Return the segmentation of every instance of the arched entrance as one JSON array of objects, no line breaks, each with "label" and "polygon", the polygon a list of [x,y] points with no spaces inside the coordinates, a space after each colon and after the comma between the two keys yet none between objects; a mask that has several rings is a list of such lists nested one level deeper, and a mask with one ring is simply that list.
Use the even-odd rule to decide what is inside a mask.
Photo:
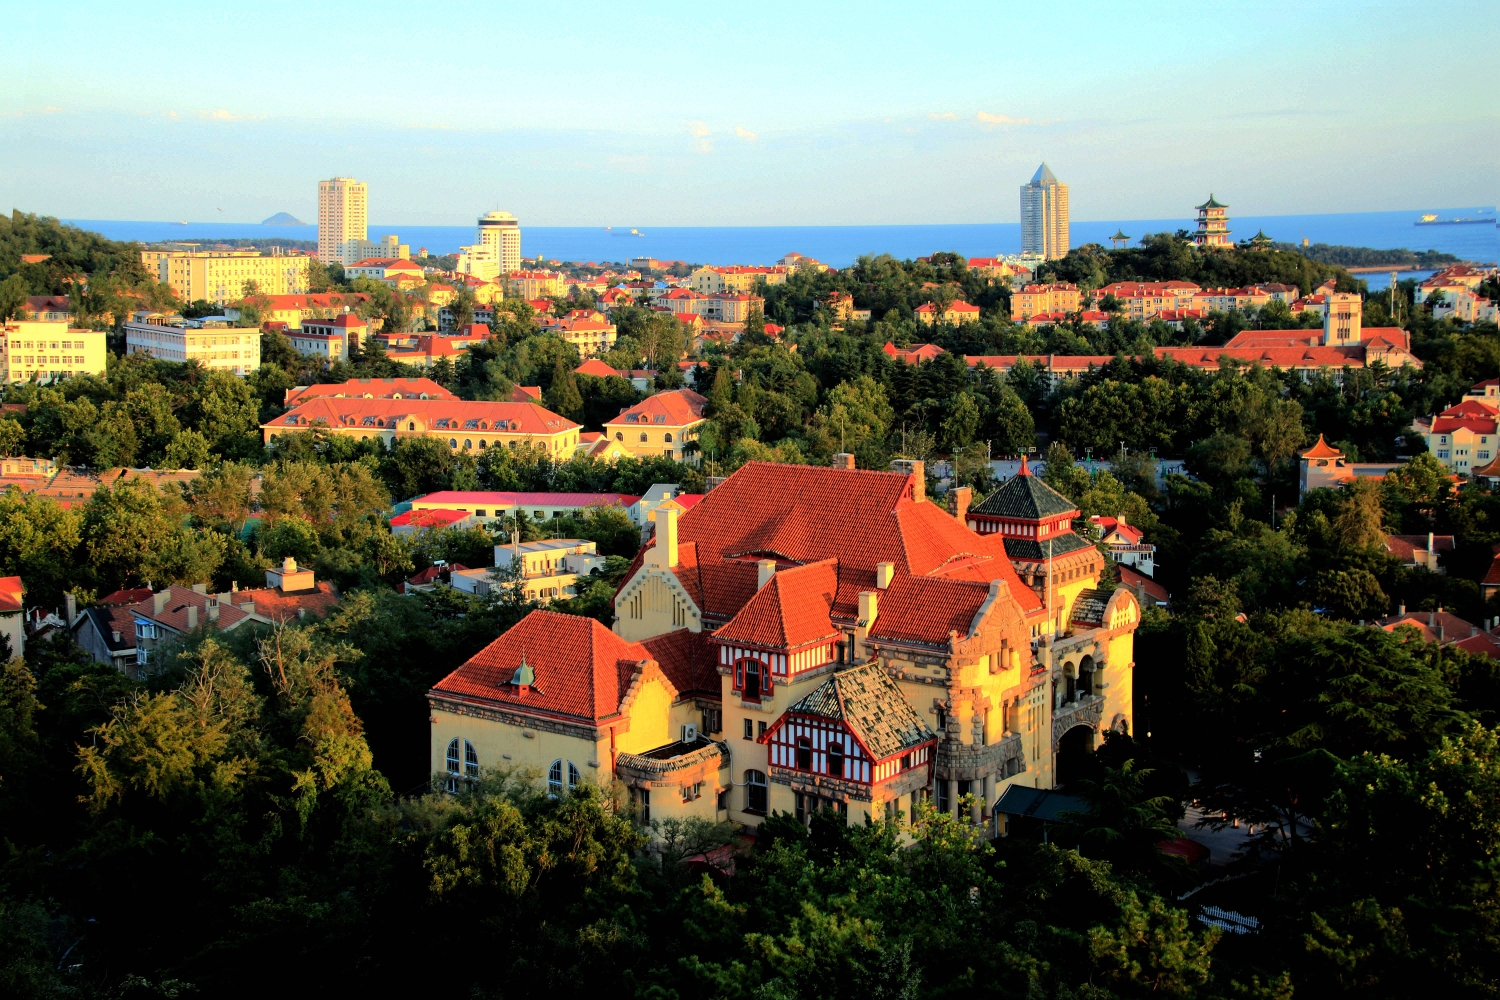
[{"label": "arched entrance", "polygon": [[1095,734],[1092,727],[1085,725],[1079,725],[1071,728],[1063,734],[1058,743],[1057,764],[1057,780],[1059,785],[1065,787],[1071,782],[1088,775],[1095,741]]}]

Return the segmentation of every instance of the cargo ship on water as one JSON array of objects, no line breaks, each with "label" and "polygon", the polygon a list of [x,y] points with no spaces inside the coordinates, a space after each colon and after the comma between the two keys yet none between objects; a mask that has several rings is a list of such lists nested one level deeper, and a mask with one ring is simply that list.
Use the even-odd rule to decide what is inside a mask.
[{"label": "cargo ship on water", "polygon": [[1495,225],[1497,220],[1494,215],[1485,215],[1465,217],[1441,218],[1435,214],[1423,214],[1413,225],[1419,226],[1462,225],[1474,224]]}]

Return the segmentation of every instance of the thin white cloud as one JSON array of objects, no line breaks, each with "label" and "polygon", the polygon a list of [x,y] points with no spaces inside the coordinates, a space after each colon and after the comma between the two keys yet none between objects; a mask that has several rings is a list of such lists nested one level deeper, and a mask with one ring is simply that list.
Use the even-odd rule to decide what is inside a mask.
[{"label": "thin white cloud", "polygon": [[42,115],[51,115],[64,113],[64,109],[59,106],[48,105],[40,108],[26,109],[17,111],[4,113],[6,117],[18,117]]},{"label": "thin white cloud", "polygon": [[759,137],[757,133],[741,126],[736,126],[735,131],[736,136],[744,141],[751,142],[757,141]]},{"label": "thin white cloud", "polygon": [[203,120],[226,122],[248,120],[261,120],[267,116],[261,115],[237,115],[223,108],[211,110],[202,110],[198,111],[198,117]]},{"label": "thin white cloud", "polygon": [[1025,117],[1014,117],[1003,114],[994,114],[981,111],[975,116],[979,122],[988,126],[1009,125],[1027,125],[1032,124],[1032,119]]},{"label": "thin white cloud", "polygon": [[927,116],[934,120],[956,120],[959,116],[953,112],[943,112],[941,113],[931,113]]},{"label": "thin white cloud", "polygon": [[714,149],[713,138],[713,133],[706,123],[700,120],[688,120],[683,123],[694,140],[694,148],[696,152],[703,154],[712,153]]}]

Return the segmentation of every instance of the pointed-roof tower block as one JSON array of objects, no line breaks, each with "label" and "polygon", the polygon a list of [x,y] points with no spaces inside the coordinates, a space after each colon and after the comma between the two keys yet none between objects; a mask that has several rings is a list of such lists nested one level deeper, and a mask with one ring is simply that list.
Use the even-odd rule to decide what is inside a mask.
[{"label": "pointed-roof tower block", "polygon": [[1031,180],[1031,184],[1040,186],[1041,185],[1054,184],[1058,183],[1057,179],[1044,161],[1039,167]]}]

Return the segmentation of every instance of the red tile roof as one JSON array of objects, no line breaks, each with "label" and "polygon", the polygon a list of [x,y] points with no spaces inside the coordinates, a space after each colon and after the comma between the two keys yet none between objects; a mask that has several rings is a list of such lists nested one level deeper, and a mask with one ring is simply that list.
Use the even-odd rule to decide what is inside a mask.
[{"label": "red tile roof", "polygon": [[435,381],[425,378],[385,378],[381,379],[351,379],[341,383],[324,383],[287,390],[284,402],[288,404],[295,400],[303,400],[320,397],[370,398],[391,399],[398,395],[404,398],[420,398],[423,394],[432,399],[457,399],[454,394]]},{"label": "red tile roof", "polygon": [[[595,723],[620,711],[621,703],[641,662],[653,658],[643,644],[624,641],[595,619],[538,610],[522,620],[434,686],[433,693],[483,698],[520,709]],[[532,685],[526,691],[510,683],[524,656],[536,676]]]},{"label": "red tile roof", "polygon": [[403,527],[436,529],[447,527],[470,516],[468,512],[442,509],[423,509],[406,511],[391,518],[390,523],[392,528]]},{"label": "red tile roof", "polygon": [[497,429],[498,422],[505,421],[508,430],[519,433],[550,434],[575,428],[579,425],[534,403],[495,402],[448,400],[317,398],[301,403],[289,412],[261,426],[281,430],[287,427],[323,423],[329,426],[362,426],[364,417],[374,417],[384,423],[374,426],[385,426],[409,417],[425,419],[430,430],[443,430],[437,424],[439,420],[461,421],[477,419],[488,423],[490,429]]},{"label": "red tile roof", "polygon": [[581,374],[599,377],[617,376],[621,374],[618,370],[595,358],[590,358],[574,369],[575,374]]},{"label": "red tile roof", "polygon": [[[848,623],[857,616],[859,591],[874,589],[877,563],[894,563],[894,580],[885,595],[894,591],[898,610],[905,597],[903,578],[927,578],[933,599],[968,608],[964,629],[987,597],[989,580],[1000,580],[1024,613],[1041,607],[1040,598],[1020,581],[1005,553],[1003,535],[976,535],[933,503],[913,500],[914,478],[909,474],[749,462],[680,518],[678,578],[711,624],[727,624],[757,596],[757,559],[773,558],[782,564],[808,564],[833,559],[838,574],[829,617]],[[948,616],[883,625],[921,642],[943,643],[961,613],[953,610]],[[644,548],[624,578],[629,581],[643,561]]]},{"label": "red tile roof", "polygon": [[1300,453],[1301,458],[1319,459],[1343,457],[1341,452],[1326,443],[1324,435],[1320,433],[1318,440],[1312,447]]},{"label": "red tile roof", "polygon": [[339,597],[329,582],[317,582],[315,590],[287,593],[278,588],[260,588],[240,590],[231,597],[235,605],[242,608],[247,603],[252,603],[254,614],[279,622],[284,622],[299,617],[300,610],[324,618],[338,603]]},{"label": "red tile roof", "polygon": [[[1385,546],[1392,555],[1407,563],[1416,561],[1416,551],[1428,551],[1429,535],[1386,535]],[[1431,535],[1432,551],[1439,553],[1453,551],[1455,547],[1455,537],[1451,535]]]},{"label": "red tile roof", "polygon": [[101,598],[99,603],[106,605],[126,605],[138,603],[149,599],[152,595],[152,590],[147,587],[117,590]]},{"label": "red tile roof", "polygon": [[1170,602],[1169,594],[1165,588],[1151,578],[1128,566],[1121,563],[1118,567],[1121,584],[1133,588],[1141,587],[1146,594],[1158,602],[1164,604]]},{"label": "red tile roof", "polygon": [[714,639],[781,649],[796,649],[810,644],[833,641],[839,633],[828,617],[838,589],[837,561],[831,558],[808,564],[779,569],[740,610],[732,621],[715,632]]},{"label": "red tile roof", "polygon": [[687,629],[679,629],[650,639],[641,640],[641,644],[659,664],[664,674],[677,690],[680,697],[703,694],[718,700],[721,696],[721,682],[716,666],[714,652],[708,641],[707,632],[694,632]]},{"label": "red tile roof", "polygon": [[683,426],[702,420],[707,401],[704,397],[690,389],[680,389],[657,393],[651,396],[608,421],[606,425],[631,425],[641,423],[655,423],[655,417],[664,416],[662,424],[666,426]]}]

